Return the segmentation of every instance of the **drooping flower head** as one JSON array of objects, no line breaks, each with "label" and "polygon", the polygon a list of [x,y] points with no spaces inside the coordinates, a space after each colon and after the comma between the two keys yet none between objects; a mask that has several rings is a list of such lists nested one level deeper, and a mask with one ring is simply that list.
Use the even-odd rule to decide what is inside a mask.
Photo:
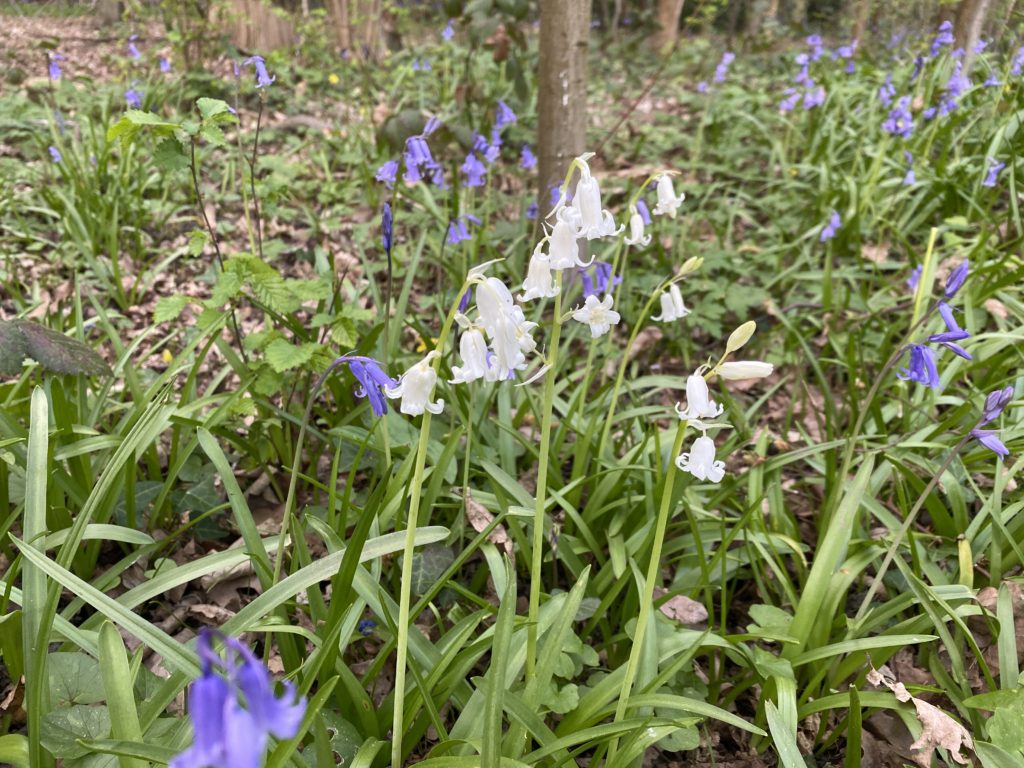
[{"label": "drooping flower head", "polygon": [[1006,167],[1006,163],[999,161],[991,157],[988,160],[988,167],[986,176],[981,185],[992,189],[996,186],[999,173]]},{"label": "drooping flower head", "polygon": [[964,359],[971,360],[972,356],[957,343],[970,337],[968,332],[959,327],[954,315],[954,309],[944,301],[939,303],[938,310],[948,329],[944,332],[930,335],[927,340],[932,343],[936,343],[953,352]]},{"label": "drooping flower head", "polygon": [[662,174],[656,179],[657,198],[657,202],[653,212],[656,215],[667,215],[671,218],[675,218],[677,210],[685,199],[685,193],[681,193],[677,196],[675,192],[671,176],[668,174]]},{"label": "drooping flower head", "polygon": [[56,146],[51,145],[48,147],[48,151],[54,163],[62,163],[62,156],[60,152]]},{"label": "drooping flower head", "polygon": [[716,67],[714,78],[714,82],[719,83],[724,82],[726,79],[730,65],[735,60],[735,55],[733,52],[725,51]]},{"label": "drooping flower head", "polygon": [[59,80],[62,74],[62,70],[59,63],[60,61],[65,60],[64,56],[55,52],[49,52],[48,71],[49,79],[54,82]]},{"label": "drooping flower head", "polygon": [[636,206],[631,209],[631,215],[629,221],[630,232],[624,241],[627,245],[645,247],[651,242],[652,236],[645,233],[645,226],[643,218]]},{"label": "drooping flower head", "polygon": [[253,55],[242,62],[243,67],[252,64],[256,72],[257,78],[257,87],[258,89],[270,86],[276,79],[276,75],[273,77],[269,76],[266,66],[264,58],[258,55]]},{"label": "drooping flower head", "polygon": [[517,121],[517,117],[513,110],[503,101],[499,99],[495,121],[495,127],[499,130],[508,125],[513,124]]},{"label": "drooping flower head", "polygon": [[691,312],[686,307],[683,300],[679,286],[673,282],[669,287],[668,291],[664,292],[660,295],[660,302],[661,314],[656,316],[652,316],[652,320],[659,322],[671,322],[685,317]]},{"label": "drooping flower head", "polygon": [[387,413],[387,403],[384,395],[387,388],[396,386],[397,382],[386,374],[379,363],[371,358],[358,356],[350,356],[347,361],[350,370],[358,384],[353,394],[358,398],[367,398],[376,417],[381,417]]},{"label": "drooping flower head", "polygon": [[391,189],[396,180],[399,167],[398,161],[393,160],[389,160],[382,165],[378,170],[375,176],[375,180],[385,183],[388,189]]},{"label": "drooping flower head", "polygon": [[975,428],[969,433],[983,445],[1001,457],[1009,456],[1009,450],[999,437],[996,430],[982,429],[981,427],[996,419],[1013,399],[1014,389],[1011,385],[1006,388],[994,391],[987,396],[983,409],[982,416]]},{"label": "drooping flower head", "polygon": [[438,376],[430,363],[440,354],[434,349],[426,357],[415,364],[400,377],[396,385],[385,387],[384,391],[387,397],[393,399],[401,399],[400,412],[411,416],[420,415],[427,411],[433,414],[441,413],[445,402],[440,399],[434,402],[430,400]]},{"label": "drooping flower head", "polygon": [[953,26],[951,21],[945,20],[939,25],[938,33],[931,43],[930,54],[933,57],[937,56],[943,47],[954,44],[955,40],[953,33]]},{"label": "drooping flower head", "polygon": [[143,92],[136,90],[134,85],[124,92],[124,97],[128,106],[133,109],[142,109],[142,102]]},{"label": "drooping flower head", "polygon": [[531,170],[537,167],[537,159],[529,145],[525,144],[521,146],[521,154],[520,167],[526,170]]},{"label": "drooping flower head", "polygon": [[170,768],[258,766],[262,764],[269,736],[286,740],[297,735],[306,708],[306,700],[298,696],[292,683],[285,682],[282,696],[276,695],[270,673],[245,645],[233,638],[221,636],[224,646],[223,657],[212,649],[212,640],[220,634],[204,628],[197,639],[197,651],[201,660],[202,676],[191,685],[188,696],[188,706],[194,733],[193,746],[170,761]]},{"label": "drooping flower head", "polygon": [[171,63],[169,59],[165,57],[161,57],[159,61],[159,68],[162,73],[166,74],[172,72],[172,67]]},{"label": "drooping flower head", "polygon": [[693,421],[699,424],[704,419],[714,419],[723,413],[724,408],[711,399],[707,382],[700,369],[687,377],[686,387],[687,407],[683,409],[677,404],[675,409],[680,420]]},{"label": "drooping flower head", "polygon": [[912,344],[910,348],[910,362],[908,366],[897,373],[898,378],[917,382],[933,388],[939,388],[940,381],[933,350],[926,346],[919,344]]},{"label": "drooping flower head", "polygon": [[694,441],[690,452],[684,452],[676,460],[676,465],[680,470],[690,473],[698,480],[707,480],[713,483],[719,483],[724,476],[725,465],[723,461],[715,461],[715,448],[713,440],[704,433]]},{"label": "drooping flower head", "polygon": [[834,238],[838,230],[842,225],[841,217],[837,211],[833,210],[828,222],[823,228],[820,234],[819,240],[823,243]]},{"label": "drooping flower head", "polygon": [[969,269],[969,260],[966,259],[952,270],[947,279],[944,290],[944,297],[947,301],[952,298],[957,293],[964,283],[968,275]]},{"label": "drooping flower head", "polygon": [[129,37],[128,48],[129,54],[134,60],[138,60],[142,58],[141,54],[135,43],[138,38],[138,35],[134,34]]},{"label": "drooping flower head", "polygon": [[486,181],[487,169],[485,165],[479,160],[472,150],[468,154],[464,162],[459,169],[465,177],[463,184],[466,187],[483,187]]},{"label": "drooping flower head", "polygon": [[453,22],[450,18],[447,23],[442,32],[442,38],[446,41],[450,41],[454,36],[455,32],[454,31]]},{"label": "drooping flower head", "polygon": [[908,151],[904,151],[904,155],[907,165],[907,169],[902,184],[905,186],[913,186],[916,182],[916,178],[913,167],[913,157],[912,153]]}]

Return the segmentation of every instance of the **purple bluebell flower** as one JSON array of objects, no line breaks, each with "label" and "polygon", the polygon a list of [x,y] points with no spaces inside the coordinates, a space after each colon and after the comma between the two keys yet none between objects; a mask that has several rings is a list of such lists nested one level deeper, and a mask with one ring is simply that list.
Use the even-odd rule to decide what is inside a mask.
[{"label": "purple bluebell flower", "polygon": [[[557,206],[561,197],[561,189],[559,185],[549,185],[550,202],[552,208]],[[567,204],[571,202],[573,198],[572,190],[567,190],[564,202]]]},{"label": "purple bluebell flower", "polygon": [[904,151],[904,155],[907,165],[907,170],[902,183],[906,186],[910,186],[916,184],[916,178],[913,167],[913,157],[912,153],[908,151]]},{"label": "purple bluebell flower", "polygon": [[450,18],[442,32],[442,38],[446,41],[450,41],[454,36],[455,32],[454,31],[453,22]]},{"label": "purple bluebell flower", "polygon": [[134,60],[138,60],[142,58],[141,54],[134,41],[138,39],[138,35],[134,34],[129,37],[128,48],[129,54]]},{"label": "purple bluebell flower", "polygon": [[697,92],[702,94],[707,93],[709,87],[707,81],[702,80],[697,83],[696,90]]},{"label": "purple bluebell flower", "polygon": [[460,170],[466,177],[463,185],[466,187],[479,187],[485,184],[487,170],[485,165],[479,160],[473,152],[470,152],[461,166]]},{"label": "purple bluebell flower", "polygon": [[1014,390],[1014,386],[1007,386],[1006,388],[994,391],[987,396],[979,426],[987,424],[996,419],[1013,399]]},{"label": "purple bluebell flower", "polygon": [[462,242],[470,240],[471,236],[468,231],[465,217],[457,217],[450,220],[446,241],[448,244],[455,245]]},{"label": "purple bluebell flower", "polygon": [[446,190],[449,188],[445,181],[443,166],[435,162],[435,163],[428,167],[429,178],[432,184],[440,190]]},{"label": "purple bluebell flower", "polygon": [[908,138],[912,135],[914,126],[912,114],[910,110],[910,96],[904,96],[899,98],[895,107],[891,109],[886,120],[882,124],[882,129],[893,135],[904,138]]},{"label": "purple bluebell flower", "polygon": [[128,106],[133,109],[142,109],[142,102],[143,92],[136,90],[133,83],[133,86],[128,89],[124,92],[124,97]]},{"label": "purple bluebell flower", "polygon": [[1016,52],[1012,61],[1010,75],[1014,77],[1020,76],[1022,71],[1024,71],[1024,46],[1021,46]]},{"label": "purple bluebell flower", "polygon": [[465,290],[459,302],[458,308],[458,312],[465,314],[469,306],[472,294],[472,288]]},{"label": "purple bluebell flower", "polygon": [[510,124],[514,124],[517,120],[517,116],[509,106],[503,101],[499,99],[495,121],[495,127],[499,130]]},{"label": "purple bluebell flower", "polygon": [[794,88],[788,88],[784,90],[785,98],[779,103],[779,111],[783,113],[789,112],[796,108],[802,99],[802,95],[800,91]]},{"label": "purple bluebell flower", "polygon": [[919,284],[923,269],[923,265],[919,265],[914,268],[911,274],[906,281],[906,284],[911,291],[916,291]]},{"label": "purple bluebell flower", "polygon": [[650,212],[648,206],[643,198],[638,198],[636,202],[636,208],[645,226],[651,225],[652,221]]},{"label": "purple bluebell flower", "polygon": [[951,21],[947,20],[941,23],[938,30],[938,33],[931,43],[930,53],[931,57],[937,56],[943,47],[948,45],[952,45],[955,41],[953,33],[953,26]]},{"label": "purple bluebell flower", "polygon": [[375,176],[375,180],[385,183],[388,188],[391,189],[396,180],[399,167],[398,161],[393,160],[389,160],[382,165],[378,170]]},{"label": "purple bluebell flower", "polygon": [[169,59],[165,57],[161,57],[159,61],[159,68],[162,73],[166,74],[172,72],[172,67],[171,63]]},{"label": "purple bluebell flower", "polygon": [[406,141],[405,148],[403,155],[405,163],[405,172],[403,178],[408,182],[418,182],[422,177],[419,168],[430,169],[436,164],[424,137],[427,133],[423,134],[409,137]]},{"label": "purple bluebell flower", "polygon": [[965,51],[963,47],[958,47],[951,52],[951,57],[954,59],[961,59],[964,57]]},{"label": "purple bluebell flower", "polygon": [[818,34],[813,34],[804,39],[807,45],[812,48],[811,57],[812,62],[820,59],[824,53],[823,42],[821,36]]},{"label": "purple bluebell flower", "polygon": [[524,144],[521,149],[521,155],[520,166],[526,170],[531,170],[537,167],[537,159],[529,145]]},{"label": "purple bluebell flower", "polygon": [[735,54],[726,50],[723,54],[720,61],[715,70],[714,81],[718,83],[724,82],[727,76],[729,67],[735,58]]},{"label": "purple bluebell flower", "polygon": [[856,63],[852,59],[849,60],[844,69],[845,74],[854,74],[856,71]]},{"label": "purple bluebell flower", "polygon": [[910,349],[910,361],[908,366],[897,373],[898,378],[917,382],[933,388],[939,387],[940,383],[934,353],[930,348],[919,344],[911,344]]},{"label": "purple bluebell flower", "polygon": [[951,98],[959,97],[964,91],[971,87],[971,81],[968,75],[964,73],[963,62],[957,61],[949,79],[945,85],[945,89],[949,94]]},{"label": "purple bluebell flower", "polygon": [[529,220],[534,220],[537,218],[539,211],[538,204],[535,200],[528,205],[526,212],[526,218]]},{"label": "purple bluebell flower", "polygon": [[975,438],[985,447],[994,452],[1001,457],[1005,457],[1009,455],[1009,450],[1006,446],[1000,439],[996,431],[977,428],[971,430],[970,435]]},{"label": "purple bluebell flower", "polygon": [[989,164],[985,178],[981,185],[985,187],[994,188],[997,184],[997,180],[1000,172],[1006,167],[1005,163],[990,157],[988,161]]},{"label": "purple bluebell flower", "polygon": [[391,205],[386,201],[383,206],[382,217],[382,243],[388,257],[390,257],[392,248],[393,224],[393,215]]},{"label": "purple bluebell flower", "polygon": [[917,78],[921,73],[926,59],[922,56],[916,56],[914,64],[914,68],[909,79],[910,84],[911,83],[915,82]]},{"label": "purple bluebell flower", "polygon": [[985,87],[1001,87],[1004,83],[999,79],[994,71],[989,73],[987,78],[982,85]]},{"label": "purple bluebell flower", "polygon": [[580,270],[580,275],[583,288],[583,296],[607,294],[613,288],[622,282],[621,276],[613,276],[611,264],[606,262],[594,262],[592,267],[594,272],[593,278],[589,273],[589,268]]},{"label": "purple bluebell flower", "polygon": [[966,259],[955,268],[951,272],[947,278],[944,290],[944,298],[948,300],[954,297],[964,283],[968,275],[969,269],[969,260]]},{"label": "purple bluebell flower", "polygon": [[431,65],[428,59],[424,58],[422,60],[418,58],[414,58],[411,67],[413,71],[431,71]]},{"label": "purple bluebell flower", "polygon": [[357,625],[357,630],[362,636],[367,637],[373,633],[376,623],[370,619],[361,619]]},{"label": "purple bluebell flower", "polygon": [[823,86],[818,86],[817,88],[811,89],[805,92],[803,98],[803,106],[805,110],[810,110],[823,104],[826,99],[826,92]]},{"label": "purple bluebell flower", "polygon": [[194,733],[193,746],[170,761],[170,768],[195,768],[199,766],[259,766],[263,761],[269,736],[285,740],[296,736],[306,709],[306,700],[298,696],[293,683],[285,682],[282,696],[276,696],[270,673],[245,645],[233,638],[222,637],[225,648],[223,658],[212,650],[212,638],[219,634],[204,628],[197,639],[197,650],[201,663],[202,677],[191,685],[188,696],[189,711]]},{"label": "purple bluebell flower", "polygon": [[387,412],[387,400],[383,390],[397,386],[398,382],[387,375],[379,362],[371,358],[362,356],[345,356],[344,359],[357,382],[357,386],[353,393],[358,399],[367,398],[376,417],[383,417]]},{"label": "purple bluebell flower", "polygon": [[500,158],[500,154],[502,143],[498,128],[492,128],[491,139],[484,152],[484,159],[490,164],[494,162]]},{"label": "purple bluebell flower", "polygon": [[981,53],[989,46],[989,41],[983,39],[978,41],[975,45],[973,50],[977,54]]},{"label": "purple bluebell flower", "polygon": [[62,71],[59,62],[66,59],[63,55],[55,52],[49,53],[48,71],[49,79],[54,82],[59,80],[62,74]]},{"label": "purple bluebell flower", "polygon": [[54,163],[62,163],[62,156],[60,152],[56,146],[51,145],[48,147],[48,151]]},{"label": "purple bluebell flower", "polygon": [[888,106],[897,92],[893,83],[893,77],[890,71],[886,76],[885,80],[880,88],[879,86],[878,95],[880,100],[884,105]]},{"label": "purple bluebell flower", "polygon": [[276,80],[276,76],[271,77],[267,70],[264,58],[258,55],[253,55],[242,62],[242,66],[253,65],[257,76],[257,89],[267,87],[271,85]]},{"label": "purple bluebell flower", "polygon": [[840,46],[836,51],[833,57],[835,59],[850,59],[853,57],[858,46],[858,41],[855,40],[848,44]]},{"label": "purple bluebell flower", "polygon": [[969,338],[971,334],[960,328],[956,321],[952,307],[945,302],[939,302],[938,310],[946,325],[947,329],[944,333],[933,334],[928,337],[929,342],[938,344],[967,360],[971,360],[972,356],[956,342]]},{"label": "purple bluebell flower", "polygon": [[838,230],[842,224],[841,218],[838,212],[833,210],[828,223],[823,228],[820,234],[819,240],[823,243],[828,241],[834,238]]}]

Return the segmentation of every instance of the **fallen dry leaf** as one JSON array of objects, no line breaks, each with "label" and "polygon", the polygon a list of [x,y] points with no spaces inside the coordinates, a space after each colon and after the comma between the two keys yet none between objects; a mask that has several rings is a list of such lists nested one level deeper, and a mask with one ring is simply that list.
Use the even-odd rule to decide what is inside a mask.
[{"label": "fallen dry leaf", "polygon": [[[481,504],[475,501],[467,489],[465,500],[465,506],[467,518],[473,529],[479,533],[485,530],[496,518]],[[497,525],[488,536],[488,540],[503,549],[507,555],[513,555],[513,543],[503,525]]]},{"label": "fallen dry leaf", "polygon": [[[708,613],[704,605],[684,595],[677,595],[662,604],[659,608],[663,614],[683,624],[698,624],[707,620]],[[667,594],[667,590],[655,587],[652,595],[657,599]]]}]

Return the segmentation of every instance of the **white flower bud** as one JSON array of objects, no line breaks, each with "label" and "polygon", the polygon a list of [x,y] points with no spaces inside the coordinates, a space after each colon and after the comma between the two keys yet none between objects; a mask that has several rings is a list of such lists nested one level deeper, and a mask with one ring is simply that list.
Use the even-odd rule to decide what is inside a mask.
[{"label": "white flower bud", "polygon": [[774,368],[773,364],[759,361],[736,361],[722,363],[714,372],[724,380],[738,380],[762,378],[766,377],[772,373]]}]

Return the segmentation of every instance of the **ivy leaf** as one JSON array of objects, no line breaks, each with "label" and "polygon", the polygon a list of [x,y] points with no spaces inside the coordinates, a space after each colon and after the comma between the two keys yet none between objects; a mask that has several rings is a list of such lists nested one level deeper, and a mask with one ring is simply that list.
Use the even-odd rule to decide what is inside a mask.
[{"label": "ivy leaf", "polygon": [[274,370],[279,373],[304,365],[310,361],[320,345],[316,343],[308,343],[297,346],[283,339],[278,338],[269,344],[265,353],[267,361]]},{"label": "ivy leaf", "polygon": [[[74,705],[49,711],[43,718],[41,732],[41,742],[48,751],[55,755],[59,755],[66,761],[83,757],[89,752],[88,748],[78,744],[78,740],[93,740],[107,738],[110,732],[110,718],[107,708],[102,706]],[[99,686],[102,691],[101,682]]]},{"label": "ivy leaf", "polygon": [[157,324],[170,321],[178,318],[191,301],[190,297],[182,295],[175,295],[173,296],[161,297],[157,302],[154,312],[153,321]]},{"label": "ivy leaf", "polygon": [[454,561],[454,554],[451,549],[441,544],[431,544],[423,547],[414,554],[412,568],[413,577],[412,586],[413,593],[419,596],[426,594],[437,580]]},{"label": "ivy leaf", "polygon": [[161,168],[168,171],[181,170],[189,166],[190,160],[178,139],[174,137],[168,137],[159,143],[153,153],[153,161]]},{"label": "ivy leaf", "polygon": [[51,699],[55,707],[66,707],[79,704],[93,704],[104,700],[103,683],[98,662],[87,654],[79,652],[57,652],[49,654],[47,668]]},{"label": "ivy leaf", "polygon": [[13,322],[0,322],[0,374],[15,376],[20,373],[24,359],[28,356],[27,344],[17,325]]},{"label": "ivy leaf", "polygon": [[34,322],[23,320],[0,322],[0,373],[15,375],[20,371],[20,364],[15,368],[15,359],[20,355],[22,361],[26,356],[36,360],[46,370],[60,374],[111,375],[110,369],[100,356],[84,343]]}]

